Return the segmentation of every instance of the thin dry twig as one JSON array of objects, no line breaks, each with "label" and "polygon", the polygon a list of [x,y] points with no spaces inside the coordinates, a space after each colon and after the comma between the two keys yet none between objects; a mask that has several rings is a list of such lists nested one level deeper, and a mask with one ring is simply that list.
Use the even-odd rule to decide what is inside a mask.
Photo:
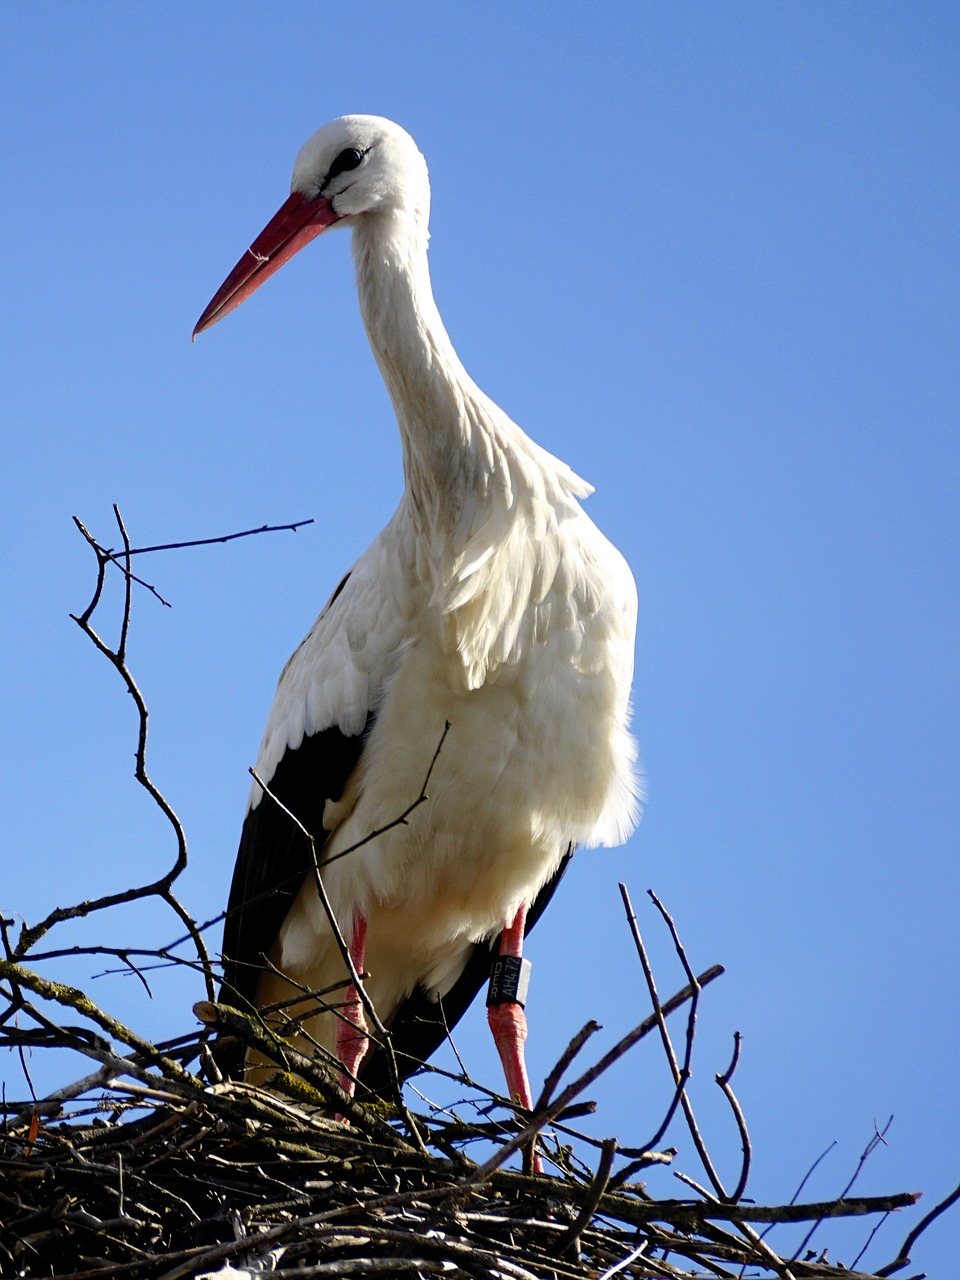
[{"label": "thin dry twig", "polygon": [[740,1137],[742,1157],[740,1176],[730,1196],[732,1202],[738,1202],[744,1194],[749,1177],[752,1155],[752,1145],[745,1117],[741,1106],[730,1084],[731,1079],[738,1065],[742,1043],[742,1035],[738,1030],[734,1035],[734,1048],[730,1064],[724,1072],[717,1074],[716,1080],[727,1100],[735,1119]]},{"label": "thin dry twig", "polygon": [[602,1144],[601,1158],[595,1175],[579,1213],[567,1232],[556,1242],[557,1253],[561,1254],[571,1247],[576,1247],[584,1231],[591,1222],[607,1188],[617,1148],[616,1139],[606,1139]]},{"label": "thin dry twig", "polygon": [[[126,654],[132,606],[131,574],[125,573],[125,595],[119,642],[114,650],[94,631],[90,620],[101,599],[106,554],[77,520],[78,526],[97,556],[98,574],[94,594],[86,610],[81,615],[71,615],[98,650],[117,670],[136,706],[138,717],[138,739],[135,757],[135,778],[155,802],[172,828],[176,841],[177,855],[173,865],[163,876],[147,884],[64,908],[58,907],[33,927],[23,926],[13,954],[17,960],[24,958],[30,950],[54,925],[150,896],[158,897],[170,907],[181,921],[193,941],[210,999],[214,993],[214,977],[209,954],[194,921],[173,892],[172,886],[187,866],[187,848],[185,832],[174,810],[149,776],[146,765],[146,754],[149,713],[143,696],[126,662]],[[119,509],[115,505],[114,511],[125,547],[130,544]]]},{"label": "thin dry twig", "polygon": [[[124,541],[124,561],[134,555],[185,549],[216,544],[222,544],[239,539],[271,532],[288,531],[296,531],[315,522],[314,517],[281,525],[264,525],[238,532],[206,538],[174,542],[134,548],[129,548]],[[107,549],[104,554],[112,560],[117,560],[117,553],[115,549]]]},{"label": "thin dry twig", "polygon": [[[841,1192],[839,1198],[845,1198],[857,1180],[871,1154],[880,1145],[885,1143],[885,1136],[894,1120],[892,1114],[881,1131],[874,1126],[874,1132],[862,1151],[853,1173]],[[815,1221],[801,1241],[794,1254],[794,1260],[800,1257],[806,1250],[820,1223]]]},{"label": "thin dry twig", "polygon": [[687,1091],[690,1075],[696,1024],[696,1014],[700,991],[684,952],[671,917],[652,891],[648,892],[670,929],[676,950],[692,987],[691,1005],[687,1021],[685,1058],[682,1067],[679,1063],[661,1010],[654,976],[627,888],[622,882],[619,887],[653,1008],[663,1047],[674,1081],[675,1095],[658,1130],[647,1146],[652,1149],[658,1145],[672,1120],[678,1104],[683,1110],[686,1122],[701,1162],[716,1192],[723,1201],[728,1198],[707,1151],[706,1145],[699,1131]]},{"label": "thin dry twig", "polygon": [[938,1218],[960,1199],[960,1183],[932,1209],[913,1227],[904,1240],[895,1259],[877,1271],[878,1276],[885,1277],[893,1274],[909,1264],[911,1252],[918,1239],[930,1226]]}]

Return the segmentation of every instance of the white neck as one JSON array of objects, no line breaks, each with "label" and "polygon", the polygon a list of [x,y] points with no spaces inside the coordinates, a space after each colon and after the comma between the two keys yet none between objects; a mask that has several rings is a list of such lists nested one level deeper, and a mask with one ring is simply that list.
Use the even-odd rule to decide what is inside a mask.
[{"label": "white neck", "polygon": [[420,532],[457,552],[475,530],[479,509],[503,503],[510,507],[527,492],[530,496],[583,494],[590,491],[570,470],[533,443],[472,381],[457,356],[434,302],[427,260],[427,230],[419,220],[406,214],[359,216],[354,229],[354,252],[361,312],[371,345],[393,403],[401,433],[408,500]]},{"label": "white neck", "polygon": [[466,492],[485,477],[476,476],[475,450],[486,453],[481,440],[494,425],[479,403],[485,399],[467,375],[447,335],[433,297],[427,261],[427,235],[411,219],[387,215],[360,217],[353,237],[361,312],[371,345],[394,406],[402,438],[405,478],[412,501],[429,525],[441,520],[450,535],[457,529]]}]

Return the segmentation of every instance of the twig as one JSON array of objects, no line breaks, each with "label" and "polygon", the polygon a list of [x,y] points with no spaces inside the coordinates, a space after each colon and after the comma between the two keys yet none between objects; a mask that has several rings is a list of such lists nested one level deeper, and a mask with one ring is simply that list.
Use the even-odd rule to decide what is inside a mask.
[{"label": "twig", "polygon": [[121,625],[121,633],[115,656],[118,665],[123,668],[126,663],[126,651],[131,617],[132,601],[132,584],[130,574],[130,542],[118,505],[113,503],[113,509],[123,542],[124,548],[124,606]]},{"label": "twig", "polygon": [[13,1129],[29,1122],[32,1115],[55,1115],[61,1112],[64,1102],[71,1101],[85,1093],[108,1084],[112,1078],[112,1072],[103,1067],[98,1071],[72,1083],[54,1090],[41,1099],[36,1099],[22,1109],[11,1119],[10,1124]]},{"label": "twig", "polygon": [[[135,703],[138,715],[138,739],[135,760],[135,776],[167,819],[176,837],[177,856],[173,865],[163,876],[149,884],[64,908],[57,908],[35,926],[23,926],[13,954],[20,960],[54,925],[70,919],[84,917],[94,912],[149,896],[159,897],[169,905],[186,928],[194,944],[203,971],[208,997],[213,998],[214,983],[210,957],[195,922],[176,897],[171,887],[187,865],[187,849],[185,833],[177,815],[149,776],[146,766],[146,746],[149,714],[144,699],[126,663],[126,652],[132,603],[130,574],[126,575],[125,599],[119,642],[115,651],[98,635],[91,625],[90,619],[101,598],[105,563],[103,551],[80,522],[75,522],[96,554],[98,575],[93,597],[86,610],[80,615],[71,615],[95,646],[116,668]],[[114,510],[126,547],[129,541],[119,509],[115,505]]]},{"label": "twig", "polygon": [[546,1078],[539,1098],[533,1109],[538,1111],[547,1105],[558,1083],[589,1038],[601,1029],[600,1024],[591,1020],[573,1037]]},{"label": "twig", "polygon": [[[856,1168],[840,1194],[839,1199],[843,1199],[852,1188],[859,1176],[866,1162],[878,1145],[885,1144],[885,1136],[894,1120],[891,1114],[882,1131],[877,1129],[875,1124],[874,1132],[861,1153]],[[803,1238],[793,1256],[793,1260],[798,1259],[806,1249],[820,1224],[815,1222]]]},{"label": "twig", "polygon": [[878,1222],[874,1224],[863,1246],[851,1264],[851,1270],[856,1271],[861,1260],[868,1251],[875,1237],[890,1216],[888,1211],[881,1217]]},{"label": "twig", "polygon": [[619,1262],[605,1271],[602,1275],[598,1277],[598,1280],[613,1280],[611,1278],[630,1266],[642,1256],[648,1248],[648,1243],[644,1241]]},{"label": "twig", "polygon": [[[398,1068],[390,1034],[380,1019],[356,968],[349,948],[344,938],[325,887],[315,838],[303,823],[270,789],[254,768],[250,768],[250,773],[265,795],[291,820],[307,842],[310,854],[311,869],[316,890],[351,982],[380,1039],[380,1044],[387,1054],[396,1101],[414,1139],[422,1151],[426,1152],[423,1136],[403,1099]],[[370,833],[350,847],[324,859],[324,866],[356,850],[389,831],[406,823],[411,813],[429,799],[428,788],[432,774],[451,726],[447,720],[430,762],[418,796],[397,818]]]},{"label": "twig", "polygon": [[[834,1139],[813,1162],[807,1170],[793,1194],[788,1202],[791,1205],[795,1204],[804,1187],[816,1169],[829,1153],[838,1144]],[[772,1224],[761,1234],[765,1236],[771,1231],[776,1224]]]},{"label": "twig", "polygon": [[816,1169],[829,1153],[837,1144],[835,1138],[814,1161],[805,1174],[789,1202],[791,1204],[795,1203],[805,1185]]},{"label": "twig", "polygon": [[920,1235],[940,1216],[949,1208],[960,1199],[960,1185],[959,1185],[922,1218],[920,1222],[909,1232],[900,1248],[897,1258],[892,1262],[877,1271],[877,1275],[883,1277],[890,1275],[908,1265],[910,1261],[910,1253]]},{"label": "twig", "polygon": [[72,1008],[99,1026],[112,1037],[128,1045],[149,1060],[155,1062],[165,1073],[182,1082],[202,1090],[202,1082],[184,1070],[179,1063],[166,1057],[151,1043],[103,1011],[83,992],[76,988],[44,979],[16,962],[0,960],[0,978],[11,979],[45,999]]},{"label": "twig", "polygon": [[651,889],[648,893],[670,929],[675,948],[692,987],[691,1006],[687,1022],[686,1047],[683,1067],[679,1065],[665,1021],[661,1013],[653,971],[642,938],[627,888],[622,882],[619,887],[654,1010],[654,1017],[674,1080],[676,1092],[664,1119],[652,1140],[646,1145],[652,1149],[659,1144],[679,1104],[682,1109],[699,1158],[716,1192],[723,1201],[729,1199],[714,1167],[698,1127],[686,1088],[690,1076],[695,1029],[696,1012],[700,994],[696,979],[688,962],[671,916]]},{"label": "twig", "polygon": [[601,1156],[595,1176],[589,1187],[587,1195],[576,1219],[556,1243],[556,1254],[562,1254],[576,1245],[585,1228],[589,1225],[609,1183],[610,1175],[617,1148],[616,1139],[605,1139],[602,1144]]},{"label": "twig", "polygon": [[[359,998],[379,1037],[379,1043],[388,1053],[397,1097],[401,1097],[399,1078],[389,1032],[382,1023],[363,983],[341,930],[323,881],[314,836],[294,813],[273,793],[254,768],[248,770],[267,798],[291,820],[307,842],[310,853],[311,870],[317,892],[351,983]],[[422,1137],[414,1125],[413,1131],[419,1144],[423,1145]]]},{"label": "twig", "polygon": [[165,607],[170,608],[170,603],[159,592],[156,587],[124,568],[114,554],[107,551],[99,544],[80,519],[74,515],[73,520],[76,527],[95,552],[98,563],[98,577],[93,597],[81,617],[87,622],[98,606],[104,585],[107,564],[113,563],[127,575],[131,581],[143,587]]},{"label": "twig", "polygon": [[[238,539],[261,534],[279,531],[296,531],[300,528],[315,523],[314,517],[299,521],[275,526],[265,525],[226,535],[134,548],[127,548],[125,543],[124,557],[150,553],[191,548],[201,546],[226,543]],[[111,559],[116,560],[116,549],[108,549],[103,553]]]},{"label": "twig", "polygon": [[445,725],[423,781],[420,793],[400,815],[384,825],[371,831],[352,845],[324,859],[324,865],[328,866],[338,859],[348,856],[396,827],[406,825],[408,819],[413,812],[429,799],[427,789],[435,766],[451,726],[448,720]]},{"label": "twig", "polygon": [[716,1080],[728,1102],[734,1115],[740,1137],[742,1154],[741,1172],[736,1185],[730,1197],[733,1202],[738,1202],[744,1194],[749,1177],[752,1154],[751,1140],[745,1118],[739,1102],[729,1082],[738,1066],[743,1036],[738,1030],[734,1035],[734,1046],[732,1059],[726,1071],[717,1075]]}]

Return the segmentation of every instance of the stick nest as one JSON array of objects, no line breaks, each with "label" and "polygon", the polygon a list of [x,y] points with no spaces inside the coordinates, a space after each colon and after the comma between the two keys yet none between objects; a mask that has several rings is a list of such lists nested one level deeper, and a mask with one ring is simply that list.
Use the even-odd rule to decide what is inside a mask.
[{"label": "stick nest", "polygon": [[[467,1121],[449,1107],[417,1115],[408,1109],[346,1102],[349,1124],[293,1097],[338,1097],[338,1086],[317,1065],[278,1072],[271,1092],[239,1082],[219,1081],[203,1033],[120,1056],[107,1040],[86,1032],[86,1053],[102,1062],[99,1071],[11,1114],[0,1140],[0,1275],[87,1279],[253,1275],[265,1270],[279,1277],[386,1275],[549,1278],[756,1276],[855,1280],[866,1275],[813,1256],[793,1261],[780,1257],[763,1236],[772,1225],[887,1212],[916,1202],[915,1194],[767,1207],[699,1189],[690,1199],[653,1200],[637,1177],[648,1166],[670,1162],[675,1152],[631,1149],[577,1135],[571,1123],[593,1107],[574,1098],[659,1020],[655,1014],[565,1088],[562,1079],[593,1029],[585,1027],[558,1064],[532,1114],[516,1112],[507,1101],[483,1090],[481,1120]],[[16,1029],[6,1021],[0,1043],[39,1050],[78,1046],[79,1027]],[[549,1125],[552,1133],[538,1138],[551,1173],[537,1177],[503,1167]],[[243,1028],[236,1012],[204,1002],[198,1009],[205,1022]],[[690,1001],[689,987],[661,1008],[661,1014]],[[575,1153],[584,1144],[595,1153],[592,1166]],[[19,966],[18,980],[36,981],[35,975]],[[21,991],[21,1013],[35,1011]]]}]

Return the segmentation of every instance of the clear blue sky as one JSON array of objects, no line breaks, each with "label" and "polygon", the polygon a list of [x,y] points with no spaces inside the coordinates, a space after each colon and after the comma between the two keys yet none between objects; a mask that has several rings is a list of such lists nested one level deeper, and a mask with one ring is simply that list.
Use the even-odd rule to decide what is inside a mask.
[{"label": "clear blue sky", "polygon": [[[6,5],[0,18],[4,252],[2,505],[5,548],[3,909],[27,915],[153,875],[173,858],[164,824],[131,779],[133,711],[115,676],[66,617],[90,596],[93,564],[69,517],[113,542],[110,507],[119,502],[136,543],[150,544],[314,516],[311,529],[159,558],[141,566],[174,608],[138,594],[130,659],[152,710],[151,771],[187,825],[192,860],[181,891],[198,917],[216,913],[226,893],[252,763],[278,671],[338,578],[391,514],[401,486],[396,429],[358,318],[346,236],[326,236],[194,347],[189,331],[217,285],[286,194],[293,155],[316,126],[346,111],[385,113],[411,130],[427,156],[434,186],[432,261],[437,300],[467,368],[528,432],[597,485],[588,509],[633,564],[642,601],[634,710],[650,796],[642,826],[626,849],[583,854],[532,942],[531,1064],[540,1078],[577,1027],[597,1016],[608,1043],[647,1011],[615,884],[655,888],[676,916],[695,964],[729,969],[704,1000],[696,1095],[720,1162],[733,1169],[738,1145],[711,1093],[735,1028],[746,1036],[738,1084],[757,1148],[753,1196],[784,1199],[832,1138],[838,1144],[804,1194],[839,1192],[876,1122],[897,1119],[858,1185],[864,1191],[924,1189],[927,1208],[958,1180],[958,629],[958,8],[951,3],[880,3],[353,5]],[[603,1084],[597,1130],[639,1142],[663,1112],[670,1081],[653,1045]],[[99,996],[160,1037],[190,1025],[192,992],[158,982],[155,1005],[141,1008],[132,983],[101,981]],[[97,922],[96,937],[170,939],[172,922],[154,910]],[[464,1020],[457,1041],[477,1074],[497,1078],[480,1007]],[[913,1266],[946,1277],[957,1221],[933,1229]],[[663,991],[682,984],[660,926],[643,907]],[[868,1260],[889,1261],[911,1218],[888,1223]],[[848,1263],[866,1233],[861,1227],[841,1240]],[[698,1172],[680,1133],[681,1167]],[[7,1094],[23,1087],[10,1062]]]}]

